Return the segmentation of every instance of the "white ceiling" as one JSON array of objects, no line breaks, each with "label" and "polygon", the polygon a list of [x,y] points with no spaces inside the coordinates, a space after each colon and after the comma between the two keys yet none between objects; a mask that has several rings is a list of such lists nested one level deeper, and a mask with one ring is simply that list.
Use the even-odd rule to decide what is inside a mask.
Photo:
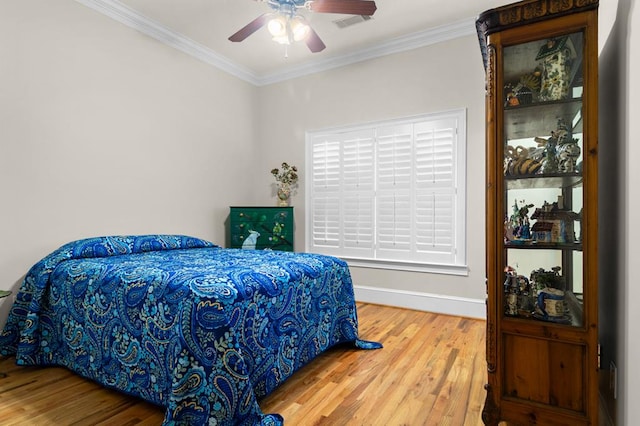
[{"label": "white ceiling", "polygon": [[124,23],[256,84],[264,84],[366,58],[408,49],[453,37],[475,33],[474,20],[483,11],[505,4],[505,0],[376,0],[377,9],[372,19],[343,29],[338,28],[333,21],[350,16],[337,14],[302,12],[327,46],[322,52],[312,54],[304,43],[297,43],[287,48],[271,40],[266,28],[262,28],[240,43],[229,42],[228,37],[260,15],[271,10],[266,3],[249,0],[76,0]]}]

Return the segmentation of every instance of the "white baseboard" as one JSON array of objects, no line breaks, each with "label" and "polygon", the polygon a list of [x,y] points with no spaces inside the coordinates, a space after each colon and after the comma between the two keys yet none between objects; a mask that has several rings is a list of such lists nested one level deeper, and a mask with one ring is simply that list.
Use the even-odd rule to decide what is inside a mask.
[{"label": "white baseboard", "polygon": [[357,301],[376,304],[400,307],[404,308],[437,313],[460,316],[481,319],[486,319],[486,309],[485,300],[467,298],[451,296],[408,291],[374,287],[354,285],[355,297]]}]

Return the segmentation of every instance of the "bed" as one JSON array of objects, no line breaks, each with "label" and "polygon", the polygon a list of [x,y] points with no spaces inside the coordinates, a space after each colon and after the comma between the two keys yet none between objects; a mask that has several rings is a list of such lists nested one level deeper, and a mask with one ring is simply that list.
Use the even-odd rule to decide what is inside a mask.
[{"label": "bed", "polygon": [[101,384],[165,407],[164,425],[280,425],[284,420],[279,414],[263,414],[257,402],[323,351],[342,342],[363,349],[380,348],[380,344],[359,339],[356,308],[350,274],[346,263],[334,257],[313,254],[221,248],[210,242],[193,237],[174,235],[92,237],[68,243],[44,258],[29,270],[17,295],[0,338],[0,355],[15,355],[18,365],[60,365]]}]

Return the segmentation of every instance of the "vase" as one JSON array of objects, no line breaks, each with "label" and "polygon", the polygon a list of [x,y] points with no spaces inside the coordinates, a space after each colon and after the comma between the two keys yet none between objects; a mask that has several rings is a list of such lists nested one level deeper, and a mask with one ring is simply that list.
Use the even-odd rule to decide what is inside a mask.
[{"label": "vase", "polygon": [[289,186],[284,185],[279,187],[277,191],[278,205],[280,207],[285,207],[289,206],[290,193],[291,191]]}]

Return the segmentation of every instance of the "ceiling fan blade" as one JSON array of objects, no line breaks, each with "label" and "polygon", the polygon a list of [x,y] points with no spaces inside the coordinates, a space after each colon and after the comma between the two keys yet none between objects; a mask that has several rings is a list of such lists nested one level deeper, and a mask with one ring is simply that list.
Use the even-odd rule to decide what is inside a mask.
[{"label": "ceiling fan blade", "polygon": [[370,16],[374,14],[377,8],[375,2],[376,1],[364,0],[313,0],[309,6],[311,11],[322,13],[338,13],[343,14],[366,15]]},{"label": "ceiling fan blade", "polygon": [[244,27],[228,38],[231,42],[240,42],[244,40],[259,29],[266,24],[269,17],[270,17],[271,13],[265,13],[252,21]]},{"label": "ceiling fan blade", "polygon": [[308,47],[312,53],[316,53],[324,50],[326,46],[315,31],[311,28],[309,28],[309,33],[305,41]]}]

